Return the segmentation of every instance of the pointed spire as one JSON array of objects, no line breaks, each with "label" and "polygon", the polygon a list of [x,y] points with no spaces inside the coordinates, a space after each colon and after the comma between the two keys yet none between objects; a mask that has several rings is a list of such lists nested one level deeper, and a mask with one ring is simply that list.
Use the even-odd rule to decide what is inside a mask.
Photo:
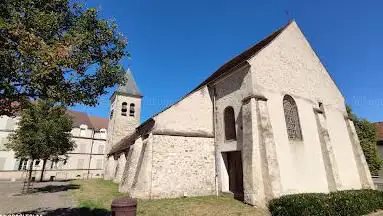
[{"label": "pointed spire", "polygon": [[130,69],[131,68],[128,68],[125,74],[125,84],[119,85],[115,93],[117,93],[124,94],[132,96],[142,97],[142,95],[135,81],[132,73]]}]

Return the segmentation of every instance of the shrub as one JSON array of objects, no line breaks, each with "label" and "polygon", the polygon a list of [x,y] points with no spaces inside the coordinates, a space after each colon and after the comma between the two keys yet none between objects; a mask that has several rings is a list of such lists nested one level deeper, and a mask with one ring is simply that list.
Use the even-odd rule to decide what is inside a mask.
[{"label": "shrub", "polygon": [[332,192],[328,194],[320,193],[312,193],[288,195],[269,201],[269,210],[273,216],[326,216],[355,216],[364,215],[378,210],[383,208],[383,192],[374,190],[351,190],[347,191]]},{"label": "shrub", "polygon": [[379,155],[377,147],[377,135],[376,126],[372,123],[365,119],[360,118],[353,113],[351,107],[347,105],[347,112],[349,117],[353,120],[355,127],[356,132],[360,141],[360,145],[362,149],[367,163],[370,171],[373,176],[379,175],[379,171],[383,164],[383,162]]}]

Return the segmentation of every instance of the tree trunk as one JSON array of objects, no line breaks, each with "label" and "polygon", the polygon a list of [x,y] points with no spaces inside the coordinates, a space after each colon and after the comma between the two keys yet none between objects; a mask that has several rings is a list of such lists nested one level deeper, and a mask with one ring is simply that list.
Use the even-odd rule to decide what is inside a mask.
[{"label": "tree trunk", "polygon": [[44,159],[43,162],[42,170],[41,171],[40,182],[44,181],[43,180],[44,173],[47,160],[48,159]]},{"label": "tree trunk", "polygon": [[28,179],[27,186],[27,190],[26,190],[28,194],[30,191],[30,184],[32,176],[33,162],[35,161],[32,159],[29,165]]}]

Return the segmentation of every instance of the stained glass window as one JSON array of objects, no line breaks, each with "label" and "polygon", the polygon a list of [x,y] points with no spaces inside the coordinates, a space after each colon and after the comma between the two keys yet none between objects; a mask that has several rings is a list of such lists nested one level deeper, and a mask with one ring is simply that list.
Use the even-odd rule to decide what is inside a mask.
[{"label": "stained glass window", "polygon": [[302,135],[297,106],[294,100],[291,96],[287,95],[285,95],[283,99],[283,105],[285,118],[287,131],[289,139],[292,140],[302,140]]}]

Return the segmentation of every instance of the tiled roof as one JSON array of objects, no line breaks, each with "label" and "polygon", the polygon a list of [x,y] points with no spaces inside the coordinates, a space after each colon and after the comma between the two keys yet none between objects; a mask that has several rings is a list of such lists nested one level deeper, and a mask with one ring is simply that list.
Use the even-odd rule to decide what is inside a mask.
[{"label": "tiled roof", "polygon": [[102,128],[107,129],[108,125],[108,120],[107,118],[103,118],[94,116],[89,116],[90,121],[93,126],[93,128],[102,129]]},{"label": "tiled roof", "polygon": [[377,129],[377,133],[378,139],[379,141],[383,141],[383,122],[378,122],[374,123]]},{"label": "tiled roof", "polygon": [[76,111],[68,110],[68,114],[73,117],[73,127],[78,127],[82,124],[84,124],[88,126],[88,128],[99,129],[103,128],[107,129],[108,125],[108,119],[99,117],[91,116],[89,116],[85,113]]}]

